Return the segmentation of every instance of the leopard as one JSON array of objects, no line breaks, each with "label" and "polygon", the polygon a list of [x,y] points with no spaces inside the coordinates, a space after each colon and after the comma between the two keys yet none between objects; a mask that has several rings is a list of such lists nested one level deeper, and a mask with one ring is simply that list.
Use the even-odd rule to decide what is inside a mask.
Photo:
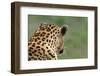
[{"label": "leopard", "polygon": [[58,60],[59,53],[60,54],[62,54],[64,50],[64,37],[68,29],[64,24],[64,26],[60,26],[56,24],[46,24],[42,23],[40,24],[39,24],[37,29],[36,29],[32,35],[32,36],[28,41],[28,61],[35,60]]}]

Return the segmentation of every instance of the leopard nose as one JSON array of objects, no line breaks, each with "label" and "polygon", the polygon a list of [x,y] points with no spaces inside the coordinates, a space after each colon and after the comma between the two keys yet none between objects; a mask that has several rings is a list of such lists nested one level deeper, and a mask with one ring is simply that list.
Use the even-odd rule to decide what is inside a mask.
[{"label": "leopard nose", "polygon": [[63,49],[59,51],[59,54],[63,53]]}]

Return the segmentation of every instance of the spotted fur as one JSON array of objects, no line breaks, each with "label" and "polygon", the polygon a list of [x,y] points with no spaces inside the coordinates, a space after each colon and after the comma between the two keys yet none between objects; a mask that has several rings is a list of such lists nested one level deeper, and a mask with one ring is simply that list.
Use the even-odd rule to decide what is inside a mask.
[{"label": "spotted fur", "polygon": [[41,24],[34,33],[30,40],[28,42],[28,58],[29,62],[31,60],[57,60],[57,55],[63,52],[64,44],[63,38],[66,32],[67,28],[65,27],[59,27],[58,25],[52,24]]}]

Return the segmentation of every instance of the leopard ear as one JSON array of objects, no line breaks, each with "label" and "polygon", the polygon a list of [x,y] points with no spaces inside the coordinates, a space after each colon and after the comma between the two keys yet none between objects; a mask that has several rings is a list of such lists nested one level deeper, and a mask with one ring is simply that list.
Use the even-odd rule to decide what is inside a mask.
[{"label": "leopard ear", "polygon": [[68,26],[62,26],[61,29],[61,33],[63,37],[66,33],[68,29]]}]

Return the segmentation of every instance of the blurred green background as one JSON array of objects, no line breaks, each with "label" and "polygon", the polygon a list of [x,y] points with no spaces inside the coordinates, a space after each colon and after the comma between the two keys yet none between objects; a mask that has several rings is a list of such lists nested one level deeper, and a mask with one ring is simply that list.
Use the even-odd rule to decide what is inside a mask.
[{"label": "blurred green background", "polygon": [[40,23],[47,23],[54,24],[58,24],[59,26],[68,25],[68,31],[65,36],[64,39],[64,52],[57,57],[60,59],[72,59],[87,58],[88,56],[88,49],[87,51],[88,45],[87,41],[88,37],[88,18],[86,17],[82,17],[66,16],[50,16],[34,15],[28,15],[28,39],[29,39],[31,38],[33,33],[34,33],[35,29],[37,28]]}]

